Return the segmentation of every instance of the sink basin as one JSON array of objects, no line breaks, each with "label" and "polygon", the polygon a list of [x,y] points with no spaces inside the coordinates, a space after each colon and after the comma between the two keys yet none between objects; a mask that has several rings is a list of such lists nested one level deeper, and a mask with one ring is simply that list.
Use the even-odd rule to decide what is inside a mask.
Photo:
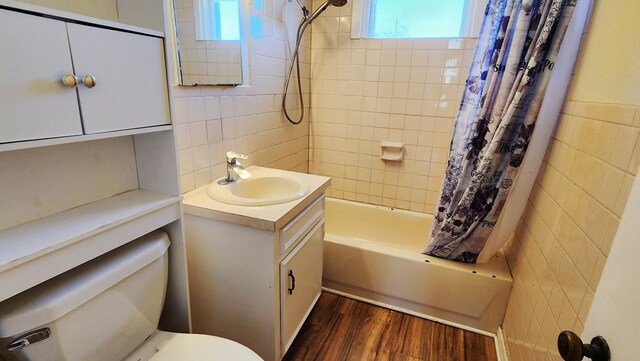
[{"label": "sink basin", "polygon": [[255,206],[270,205],[284,203],[295,200],[304,196],[309,192],[309,187],[306,182],[292,175],[273,175],[257,176],[227,184],[219,184],[215,182],[210,185],[207,190],[207,194],[213,199],[228,204],[250,206]]}]

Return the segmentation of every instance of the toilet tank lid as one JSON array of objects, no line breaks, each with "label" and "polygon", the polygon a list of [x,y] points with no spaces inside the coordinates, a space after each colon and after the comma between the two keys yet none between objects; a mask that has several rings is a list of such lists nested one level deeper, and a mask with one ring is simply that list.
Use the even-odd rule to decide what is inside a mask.
[{"label": "toilet tank lid", "polygon": [[114,250],[2,302],[0,309],[0,338],[15,336],[35,328],[43,326],[58,319],[151,263],[164,255],[170,244],[167,234],[161,231],[155,231],[140,238],[130,242]]}]

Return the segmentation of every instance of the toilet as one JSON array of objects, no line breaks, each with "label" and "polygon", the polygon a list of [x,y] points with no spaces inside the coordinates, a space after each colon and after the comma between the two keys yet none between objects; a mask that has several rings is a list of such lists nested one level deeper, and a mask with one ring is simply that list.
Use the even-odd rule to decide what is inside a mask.
[{"label": "toilet", "polygon": [[168,257],[167,250],[170,244],[167,233],[155,231],[9,299],[0,303],[0,360],[15,361],[27,360],[48,361],[187,361],[262,361],[255,352],[237,342],[209,335],[172,333],[156,330],[163,307],[168,275]]}]

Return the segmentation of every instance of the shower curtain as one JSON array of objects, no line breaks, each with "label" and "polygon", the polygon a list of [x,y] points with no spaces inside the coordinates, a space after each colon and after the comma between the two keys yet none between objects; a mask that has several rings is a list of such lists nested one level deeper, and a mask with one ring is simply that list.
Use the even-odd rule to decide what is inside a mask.
[{"label": "shower curtain", "polygon": [[499,217],[525,154],[560,47],[578,0],[489,0],[480,34],[454,129],[447,168],[435,214],[429,242],[424,254],[469,263],[475,263]]}]

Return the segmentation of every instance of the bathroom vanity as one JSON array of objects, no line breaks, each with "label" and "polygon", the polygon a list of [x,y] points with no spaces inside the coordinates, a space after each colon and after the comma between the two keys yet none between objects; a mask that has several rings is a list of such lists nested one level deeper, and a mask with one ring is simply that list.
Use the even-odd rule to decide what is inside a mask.
[{"label": "bathroom vanity", "polygon": [[322,255],[324,232],[324,193],[331,180],[326,177],[275,170],[252,166],[246,169],[255,177],[290,175],[303,180],[309,187],[308,193],[300,199],[279,204],[259,206],[232,205],[213,200],[207,193],[207,185],[184,195],[184,207],[193,331],[229,338],[248,346],[267,361],[281,360],[320,295],[322,276]]}]

